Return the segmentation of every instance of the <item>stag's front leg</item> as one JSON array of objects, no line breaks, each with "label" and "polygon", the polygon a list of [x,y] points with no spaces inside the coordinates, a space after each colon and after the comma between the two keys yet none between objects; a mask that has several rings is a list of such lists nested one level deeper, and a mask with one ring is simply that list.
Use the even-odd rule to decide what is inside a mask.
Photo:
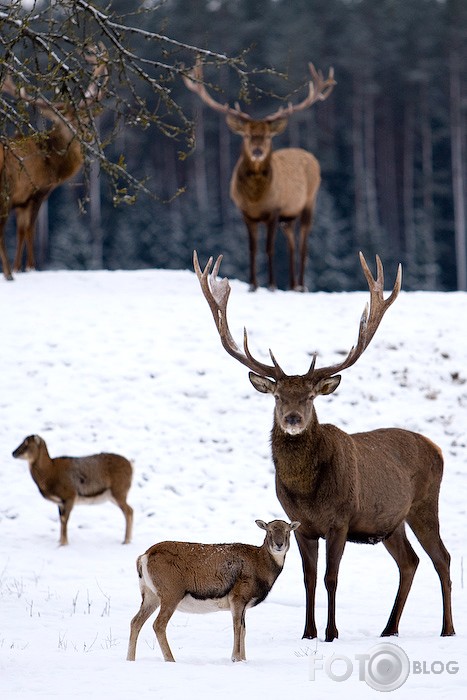
[{"label": "stag's front leg", "polygon": [[347,530],[339,530],[333,531],[326,536],[326,568],[324,580],[328,596],[328,617],[325,637],[325,641],[330,642],[338,637],[338,631],[336,626],[335,615],[336,609],[335,604],[338,579],[338,572],[346,541]]},{"label": "stag's front leg", "polygon": [[302,560],[306,598],[306,620],[303,638],[313,639],[317,637],[317,630],[315,620],[315,597],[317,577],[318,545],[318,540],[310,540],[306,538],[297,531],[294,532]]},{"label": "stag's front leg", "polygon": [[256,264],[258,233],[258,224],[250,219],[244,213],[244,220],[247,227],[249,243],[250,267],[249,291],[256,291],[258,286],[257,281]]},{"label": "stag's front leg", "polygon": [[272,291],[276,290],[277,287],[275,277],[274,263],[275,243],[275,237],[278,221],[278,213],[273,213],[267,223],[267,228],[266,249],[268,261],[268,288]]},{"label": "stag's front leg", "polygon": [[4,233],[7,217],[0,212],[0,259],[2,264],[3,272],[5,279],[9,281],[13,280],[11,269],[7,254]]}]

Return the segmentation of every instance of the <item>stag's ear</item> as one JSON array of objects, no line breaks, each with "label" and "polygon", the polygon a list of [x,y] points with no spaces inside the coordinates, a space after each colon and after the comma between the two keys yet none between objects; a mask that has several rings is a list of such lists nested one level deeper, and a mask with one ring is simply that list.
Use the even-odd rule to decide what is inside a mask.
[{"label": "stag's ear", "polygon": [[237,134],[244,135],[246,130],[246,122],[242,119],[231,114],[226,114],[226,123],[230,130]]},{"label": "stag's ear", "polygon": [[249,372],[249,377],[250,381],[256,390],[262,393],[274,393],[275,389],[275,382],[269,379],[260,376],[252,372]]},{"label": "stag's ear", "polygon": [[332,393],[336,390],[340,383],[341,379],[341,375],[337,375],[329,378],[321,379],[315,387],[316,395],[328,395]]},{"label": "stag's ear", "polygon": [[287,126],[288,121],[289,120],[287,118],[279,119],[269,123],[270,127],[270,134],[273,136],[280,134],[284,131]]}]

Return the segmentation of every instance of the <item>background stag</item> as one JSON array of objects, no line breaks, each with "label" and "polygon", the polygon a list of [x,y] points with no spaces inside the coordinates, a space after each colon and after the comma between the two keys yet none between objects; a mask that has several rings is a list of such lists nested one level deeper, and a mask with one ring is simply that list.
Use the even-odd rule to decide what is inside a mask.
[{"label": "background stag", "polygon": [[2,143],[0,150],[0,256],[6,280],[13,280],[5,242],[5,227],[10,211],[15,210],[16,217],[17,244],[13,267],[15,272],[21,269],[24,246],[27,252],[26,269],[35,269],[34,236],[36,220],[42,203],[56,187],[77,173],[83,164],[83,145],[78,134],[89,118],[89,109],[102,98],[104,86],[108,77],[106,55],[103,45],[90,48],[86,58],[94,67],[89,85],[83,92],[83,97],[76,104],[69,100],[57,102],[29,95],[23,86],[18,89],[9,74],[2,84],[2,91],[37,108],[42,116],[53,124],[51,128],[45,131],[40,138],[19,135]]},{"label": "background stag", "polygon": [[[186,86],[200,97],[206,105],[225,116],[228,127],[243,138],[241,154],[234,169],[230,184],[231,197],[243,216],[248,232],[250,260],[250,291],[257,289],[256,259],[258,243],[258,223],[266,224],[266,248],[268,260],[268,283],[270,290],[276,287],[274,267],[274,247],[277,224],[281,223],[286,239],[289,257],[289,283],[292,290],[305,291],[305,273],[307,250],[307,241],[312,225],[317,196],[321,180],[319,163],[315,156],[300,148],[285,148],[273,151],[271,139],[284,131],[291,115],[327,98],[335,85],[333,69],[329,70],[329,76],[325,81],[322,74],[309,64],[312,79],[309,83],[307,97],[300,103],[283,108],[257,121],[241,110],[237,104],[234,108],[218,103],[208,92],[203,82],[202,66],[199,60],[185,81]],[[299,268],[296,274],[294,223],[299,220]]]}]

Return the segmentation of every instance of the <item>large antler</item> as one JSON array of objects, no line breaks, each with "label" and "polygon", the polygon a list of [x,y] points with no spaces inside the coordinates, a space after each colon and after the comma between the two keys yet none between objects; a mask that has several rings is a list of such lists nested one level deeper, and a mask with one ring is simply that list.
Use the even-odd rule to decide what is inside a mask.
[{"label": "large antler", "polygon": [[[324,101],[328,97],[336,83],[334,79],[334,69],[330,67],[328,78],[324,79],[322,72],[315,69],[314,65],[310,61],[309,68],[313,79],[309,83],[309,91],[307,97],[301,102],[295,105],[289,104],[287,108],[282,107],[276,112],[265,117],[263,121],[272,122],[290,116],[294,113],[307,108],[317,101]],[[234,109],[226,103],[222,104],[214,99],[208,92],[203,82],[202,60],[198,58],[193,68],[188,75],[183,77],[186,87],[198,95],[206,105],[212,109],[225,115],[231,114],[245,121],[253,121],[253,118],[247,113],[241,111],[237,102]]]},{"label": "large antler", "polygon": [[[278,379],[287,376],[275,360],[273,353],[269,350],[273,365],[266,365],[256,360],[249,351],[247,333],[244,328],[244,352],[239,349],[230,332],[227,320],[227,304],[231,289],[228,279],[217,280],[222,255],[218,257],[211,272],[213,257],[209,259],[204,270],[200,268],[196,251],[194,251],[193,259],[195,271],[200,283],[201,288],[210,308],[224,348],[229,354],[253,371],[262,376]],[[370,296],[370,305],[366,304],[360,322],[357,344],[351,348],[347,356],[342,362],[326,367],[315,369],[316,353],[305,377],[315,380],[330,377],[354,364],[367,348],[376,332],[385,313],[397,297],[401,288],[402,270],[400,263],[392,292],[388,298],[384,300],[384,278],[382,262],[376,255],[377,279],[374,279],[362,253],[360,252],[360,262],[369,286]]]},{"label": "large antler", "polygon": [[326,367],[315,369],[316,353],[306,376],[316,379],[330,377],[354,364],[367,348],[376,332],[385,313],[397,297],[401,288],[402,272],[401,264],[399,264],[396,278],[393,289],[389,297],[385,300],[383,295],[384,291],[384,280],[383,267],[380,257],[376,254],[377,280],[374,279],[362,253],[359,252],[360,262],[368,284],[370,293],[370,307],[366,303],[360,322],[357,344],[351,348],[347,356],[342,362]]},{"label": "large antler", "polygon": [[204,78],[203,76],[202,61],[198,58],[193,68],[187,76],[182,77],[187,88],[199,96],[206,105],[212,109],[225,115],[232,114],[245,121],[251,121],[252,117],[246,113],[241,111],[237,103],[234,109],[226,103],[222,104],[214,99],[208,92],[203,82]]},{"label": "large antler", "polygon": [[311,61],[308,65],[312,78],[309,82],[309,91],[307,97],[301,102],[295,105],[289,104],[287,108],[282,107],[276,112],[266,117],[265,120],[271,122],[286,117],[290,116],[294,113],[306,109],[316,102],[326,100],[337,83],[334,79],[334,70],[332,66],[329,70],[328,78],[324,79],[323,73],[319,70],[317,71]]},{"label": "large antler", "polygon": [[91,76],[92,79],[87,88],[84,94],[84,98],[79,105],[80,107],[93,102],[99,102],[102,98],[109,79],[108,63],[109,59],[107,50],[102,41],[96,45],[88,46],[85,56],[86,61],[95,67]]},{"label": "large antler", "polygon": [[217,280],[217,278],[223,255],[218,257],[211,272],[213,258],[210,257],[203,271],[200,267],[196,250],[193,255],[194,269],[199,280],[202,291],[210,307],[223,347],[230,355],[260,376],[278,379],[286,375],[276,361],[270,349],[269,351],[273,365],[267,365],[260,362],[253,357],[249,351],[247,333],[244,328],[243,352],[239,349],[230,332],[227,320],[227,305],[231,289],[228,279]]}]

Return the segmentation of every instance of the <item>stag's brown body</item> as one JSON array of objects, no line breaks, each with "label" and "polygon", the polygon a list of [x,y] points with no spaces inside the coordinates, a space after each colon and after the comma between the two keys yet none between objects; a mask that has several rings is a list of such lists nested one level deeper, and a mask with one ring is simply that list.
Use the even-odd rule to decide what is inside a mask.
[{"label": "stag's brown body", "polygon": [[450,557],[439,534],[438,501],[443,469],[443,458],[440,448],[421,434],[397,428],[387,428],[349,435],[334,425],[319,423],[313,402],[318,396],[332,394],[340,384],[341,376],[337,373],[353,365],[369,345],[385,312],[397,297],[401,283],[400,269],[391,295],[385,300],[383,295],[384,281],[381,261],[377,258],[378,275],[375,281],[362,255],[361,262],[370,290],[371,300],[361,319],[358,341],[343,361],[327,367],[315,368],[316,354],[306,375],[285,375],[271,352],[272,366],[259,362],[250,354],[245,331],[243,352],[235,343],[228,328],[226,313],[230,287],[227,280],[216,281],[221,257],[210,274],[211,260],[202,273],[195,255],[195,268],[226,351],[253,371],[249,373],[250,381],[258,391],[271,394],[276,399],[272,434],[272,452],[276,473],[276,493],[287,515],[301,522],[301,528],[295,534],[302,559],[307,602],[304,638],[317,637],[315,617],[315,600],[319,538],[326,540],[326,561],[325,584],[328,596],[327,642],[338,637],[335,615],[336,592],[340,562],[347,541],[375,544],[382,541],[399,568],[400,580],[395,602],[382,636],[398,634],[399,622],[419,560],[406,535],[405,522],[409,525],[431,559],[440,579],[443,603],[442,636],[454,635],[451,604]]},{"label": "stag's brown body", "polygon": [[35,224],[41,205],[55,188],[78,172],[83,162],[81,146],[66,121],[60,121],[39,139],[33,137],[13,139],[7,146],[3,146],[0,152],[0,181],[1,185],[0,208],[0,253],[5,277],[11,281],[12,276],[4,242],[4,230],[10,212],[14,210],[16,215],[17,247],[13,267],[14,272],[21,269],[24,246],[27,250],[26,269],[33,269],[35,265],[33,244]]},{"label": "stag's brown body", "polygon": [[[266,246],[268,257],[269,288],[276,287],[274,264],[274,241],[277,224],[281,223],[289,249],[289,283],[291,289],[301,290],[305,288],[305,272],[307,239],[311,229],[320,181],[320,166],[314,155],[300,148],[289,148],[270,151],[257,169],[244,144],[242,153],[233,171],[230,188],[231,198],[241,212],[248,231],[250,251],[250,289],[257,289],[256,261],[258,238],[258,225],[263,222],[266,226],[267,234]],[[297,278],[295,270],[295,234],[294,227],[298,219],[300,230],[299,236],[300,264]]]},{"label": "stag's brown body", "polygon": [[[258,286],[256,264],[258,241],[258,224],[266,224],[266,248],[268,260],[268,285],[273,290],[276,286],[274,263],[275,233],[280,222],[286,239],[289,256],[289,284],[291,289],[304,291],[308,236],[312,225],[316,201],[321,179],[319,163],[313,154],[299,148],[286,148],[273,151],[272,139],[285,130],[290,115],[328,97],[335,84],[332,69],[327,80],[309,64],[313,79],[309,84],[309,94],[303,101],[286,109],[282,109],[260,120],[255,120],[245,112],[218,103],[210,96],[202,83],[202,70],[199,62],[185,81],[188,88],[199,95],[208,106],[224,115],[229,128],[243,138],[241,154],[233,171],[230,184],[231,198],[242,214],[248,232],[250,261],[250,290],[254,291]],[[299,266],[296,272],[295,221],[299,222],[298,246],[299,250]]]},{"label": "stag's brown body", "polygon": [[348,434],[331,425],[319,424],[315,415],[304,433],[293,436],[286,434],[275,418],[272,434],[272,451],[276,472],[276,490],[278,498],[289,518],[301,517],[302,527],[296,536],[303,562],[307,600],[307,614],[303,637],[312,638],[317,636],[314,612],[318,542],[321,537],[327,541],[327,567],[325,582],[329,598],[330,614],[326,631],[326,641],[332,641],[338,634],[333,613],[339,565],[346,541],[371,544],[382,542],[396,561],[400,571],[400,586],[392,613],[381,636],[397,635],[400,618],[419,560],[407,538],[404,523],[408,524],[432,560],[440,576],[443,598],[442,636],[454,634],[450,604],[449,555],[439,536],[438,501],[443,469],[443,459],[440,448],[422,435],[409,431],[389,428],[362,433]]},{"label": "stag's brown body", "polygon": [[9,75],[3,82],[2,90],[14,97],[35,105],[43,117],[52,123],[49,129],[32,136],[17,136],[0,144],[0,258],[6,280],[13,280],[5,242],[5,228],[10,212],[14,210],[16,215],[17,244],[13,267],[14,271],[21,271],[24,248],[26,245],[26,269],[35,269],[34,248],[35,225],[41,205],[55,188],[76,174],[83,164],[83,133],[79,139],[78,135],[88,120],[90,106],[101,99],[103,91],[96,81],[100,78],[108,79],[104,47],[100,46],[92,49],[86,59],[95,65],[92,75],[92,80],[79,104],[53,103],[40,98],[30,97],[23,89],[18,90]]}]

